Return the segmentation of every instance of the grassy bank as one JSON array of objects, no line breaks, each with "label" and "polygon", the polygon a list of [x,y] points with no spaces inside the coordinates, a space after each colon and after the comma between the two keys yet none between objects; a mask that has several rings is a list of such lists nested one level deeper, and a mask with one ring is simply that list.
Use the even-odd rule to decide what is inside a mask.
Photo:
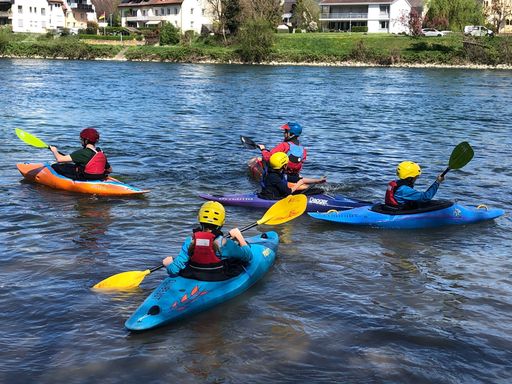
[{"label": "grassy bank", "polygon": [[[314,33],[312,34],[277,34],[275,45],[264,61],[278,63],[321,63],[334,64],[358,62],[373,65],[480,65],[494,66],[499,65],[512,65],[512,38],[508,36],[487,37],[477,38],[452,35],[441,37],[425,37],[415,38],[385,34],[339,33]],[[24,40],[18,37],[16,41],[2,41],[0,37],[0,54],[6,57],[32,57],[86,59],[112,59],[120,52],[122,46],[89,45],[82,42],[76,37],[57,38],[35,37],[33,35]],[[140,46],[130,47],[124,54],[125,60],[188,62],[212,61],[222,63],[245,61],[237,47],[233,45],[225,47],[220,38],[207,37],[193,39],[175,46]]]}]

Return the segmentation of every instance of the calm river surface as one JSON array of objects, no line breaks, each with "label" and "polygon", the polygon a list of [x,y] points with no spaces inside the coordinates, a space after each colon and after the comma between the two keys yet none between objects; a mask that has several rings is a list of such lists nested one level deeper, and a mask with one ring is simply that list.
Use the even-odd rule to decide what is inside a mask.
[{"label": "calm river surface", "polygon": [[[229,382],[240,383],[293,382],[418,383],[511,383],[512,377],[511,181],[511,71],[486,70],[244,66],[28,60],[0,60],[0,191],[0,383],[14,383]],[[157,267],[165,256],[175,255],[195,224],[201,193],[238,193],[255,191],[259,185],[248,177],[247,161],[258,153],[241,147],[239,133],[272,147],[283,137],[279,126],[294,120],[304,126],[302,141],[309,151],[304,176],[319,177],[329,172],[327,188],[331,193],[377,201],[382,200],[387,183],[394,178],[395,165],[404,160],[418,161],[424,171],[417,185],[424,190],[447,165],[452,150],[460,141],[469,141],[476,153],[472,161],[461,170],[449,172],[437,196],[467,205],[484,204],[505,209],[506,215],[494,221],[467,226],[414,230],[355,229],[322,223],[306,215],[284,225],[251,229],[247,236],[274,229],[281,237],[275,264],[259,282],[237,298],[181,322],[144,333],[131,333],[123,327],[126,319],[165,277],[163,269],[146,277],[138,289],[107,293],[91,290],[92,285],[116,273]],[[23,182],[15,163],[52,161],[51,152],[26,145],[15,136],[14,128],[20,128],[67,153],[79,148],[78,132],[89,125],[97,128],[116,177],[151,193],[142,198],[110,198],[73,194]],[[263,211],[227,207],[226,229],[246,225],[261,218]]]}]

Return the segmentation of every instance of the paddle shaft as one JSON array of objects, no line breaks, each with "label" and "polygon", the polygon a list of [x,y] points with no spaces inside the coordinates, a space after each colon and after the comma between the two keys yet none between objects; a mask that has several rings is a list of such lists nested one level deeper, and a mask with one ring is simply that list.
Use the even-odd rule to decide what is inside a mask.
[{"label": "paddle shaft", "polygon": [[441,177],[443,177],[448,173],[446,172],[450,171],[450,168],[448,167],[441,175]]}]

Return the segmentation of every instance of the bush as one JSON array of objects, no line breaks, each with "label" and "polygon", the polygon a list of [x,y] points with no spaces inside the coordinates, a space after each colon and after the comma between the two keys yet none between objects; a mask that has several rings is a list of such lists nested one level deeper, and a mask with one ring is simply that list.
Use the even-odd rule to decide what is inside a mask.
[{"label": "bush", "polygon": [[188,41],[192,40],[192,37],[193,39],[195,35],[195,31],[193,30],[188,30],[184,32],[183,37],[183,41],[187,42]]},{"label": "bush", "polygon": [[355,32],[353,33],[360,32],[368,32],[368,27],[366,26],[355,26],[351,28],[351,32]]},{"label": "bush", "polygon": [[172,24],[172,23],[168,22],[162,26],[160,30],[160,45],[177,45],[180,40],[180,29],[176,27]]},{"label": "bush", "polygon": [[4,52],[3,51],[5,47],[12,39],[12,32],[9,26],[2,26],[4,27],[0,27],[0,52]]},{"label": "bush", "polygon": [[297,27],[294,31],[294,33],[302,33],[302,29],[298,28]]},{"label": "bush", "polygon": [[259,62],[269,57],[276,40],[276,35],[274,32],[274,27],[268,20],[262,19],[255,20],[253,19],[248,19],[240,28],[236,41],[239,46],[238,52],[240,55],[242,60],[248,62]]}]

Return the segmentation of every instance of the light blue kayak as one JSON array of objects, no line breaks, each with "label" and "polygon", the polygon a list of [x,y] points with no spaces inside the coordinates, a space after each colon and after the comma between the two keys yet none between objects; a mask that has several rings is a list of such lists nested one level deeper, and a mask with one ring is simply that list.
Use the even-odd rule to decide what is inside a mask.
[{"label": "light blue kayak", "polygon": [[314,213],[310,212],[308,214],[314,218],[336,223],[357,226],[377,228],[393,228],[397,229],[431,227],[450,225],[464,225],[494,219],[504,214],[503,209],[488,209],[484,204],[477,207],[466,207],[450,201],[444,200],[434,200],[426,207],[418,210],[400,211],[393,211],[384,204],[376,204],[371,206],[356,208],[340,212],[335,211],[333,212],[322,213],[318,212]]},{"label": "light blue kayak", "polygon": [[140,306],[128,319],[125,323],[126,328],[133,331],[146,330],[175,322],[230,299],[245,291],[263,276],[274,262],[278,246],[278,235],[274,232],[269,232],[245,239],[251,246],[253,258],[242,274],[225,281],[209,282],[187,279],[180,276],[175,278],[166,278],[161,284]]}]

